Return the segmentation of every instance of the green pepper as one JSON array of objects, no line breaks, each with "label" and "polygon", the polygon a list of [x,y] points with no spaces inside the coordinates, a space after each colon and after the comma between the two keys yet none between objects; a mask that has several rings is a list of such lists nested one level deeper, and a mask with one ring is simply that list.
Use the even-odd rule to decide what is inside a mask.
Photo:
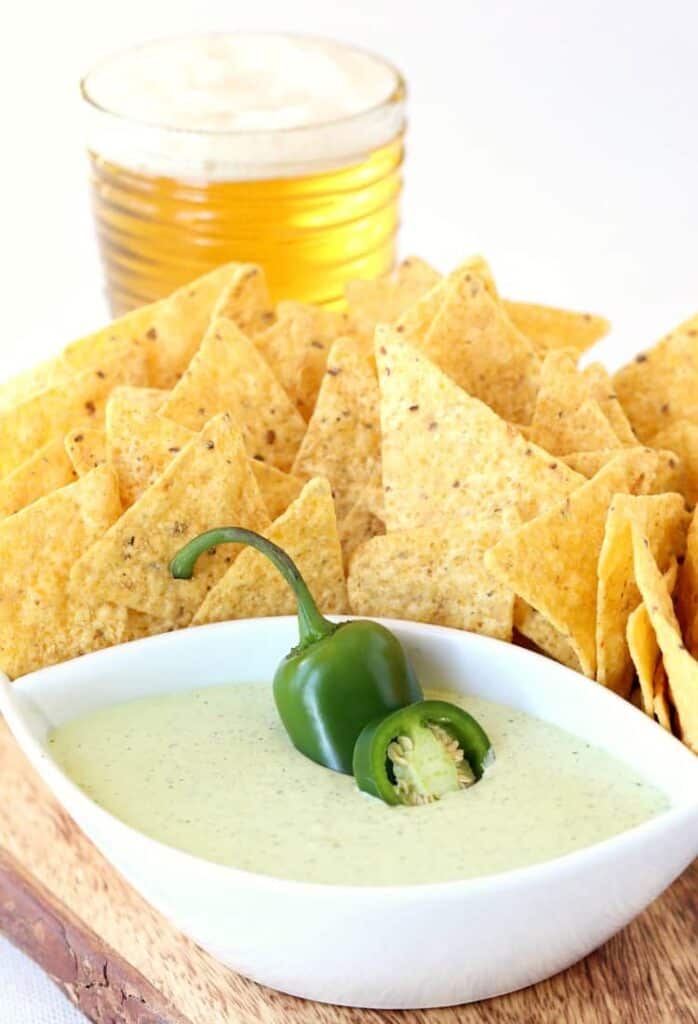
[{"label": "green pepper", "polygon": [[281,548],[258,534],[242,528],[224,527],[198,535],[177,553],[170,564],[170,571],[176,579],[190,579],[197,559],[204,552],[223,543],[247,543],[269,558],[294,591],[298,608],[299,642],[279,665],[274,677],[274,696],[278,712],[292,742],[299,751],[320,764],[337,771],[351,774],[354,745],[366,723],[423,698],[422,690],[400,642],[388,629],[374,622],[359,620],[334,624],[322,616],[295,563]]},{"label": "green pepper", "polygon": [[360,733],[354,749],[353,772],[360,789],[391,804],[421,804],[434,801],[448,793],[468,786],[480,779],[494,755],[489,738],[476,720],[462,708],[441,700],[423,700],[369,723]]}]

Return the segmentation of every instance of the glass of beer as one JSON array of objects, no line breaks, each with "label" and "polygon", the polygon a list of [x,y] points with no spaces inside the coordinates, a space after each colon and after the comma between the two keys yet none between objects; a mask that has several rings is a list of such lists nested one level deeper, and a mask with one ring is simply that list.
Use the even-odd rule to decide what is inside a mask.
[{"label": "glass of beer", "polygon": [[344,283],[351,278],[371,278],[387,272],[393,264],[399,215],[405,117],[405,85],[397,69],[381,58],[334,41],[290,35],[240,33],[191,36],[153,42],[111,57],[90,71],[81,83],[91,169],[92,200],[110,305],[115,316],[156,299],[228,260],[261,263],[275,300],[291,298],[329,305],[341,303]]}]

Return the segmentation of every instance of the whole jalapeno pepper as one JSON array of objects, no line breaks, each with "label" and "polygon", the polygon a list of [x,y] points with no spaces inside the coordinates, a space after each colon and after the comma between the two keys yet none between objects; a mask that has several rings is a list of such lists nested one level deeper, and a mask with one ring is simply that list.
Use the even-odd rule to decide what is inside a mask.
[{"label": "whole jalapeno pepper", "polygon": [[202,534],[192,540],[176,554],[170,565],[171,574],[178,579],[191,578],[197,558],[206,551],[223,543],[240,543],[250,545],[270,559],[294,591],[298,606],[299,642],[282,661],[275,673],[274,696],[278,712],[292,742],[299,751],[320,764],[340,772],[351,773],[354,748],[357,738],[367,723],[423,698],[423,692],[404,650],[395,635],[380,624],[363,620],[333,623],[321,614],[298,569],[290,557],[274,543],[252,531],[235,527],[222,527]]},{"label": "whole jalapeno pepper", "polygon": [[451,792],[467,787],[481,778],[485,769],[495,757],[489,738],[477,721],[462,708],[442,700],[424,700],[393,712],[368,724],[359,735],[354,749],[353,770],[359,788],[389,804],[420,804],[432,802]]}]

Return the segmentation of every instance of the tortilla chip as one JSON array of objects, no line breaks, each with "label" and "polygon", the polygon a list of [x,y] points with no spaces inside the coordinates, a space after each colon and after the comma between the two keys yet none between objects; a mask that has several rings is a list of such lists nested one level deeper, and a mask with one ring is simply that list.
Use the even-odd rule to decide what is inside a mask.
[{"label": "tortilla chip", "polygon": [[62,380],[98,365],[103,361],[113,359],[131,349],[143,352],[147,364],[149,360],[151,341],[147,335],[153,324],[159,308],[166,300],[161,303],[155,303],[136,309],[113,321],[96,331],[69,343],[60,355]]},{"label": "tortilla chip", "polygon": [[670,733],[672,732],[671,708],[669,703],[668,684],[667,676],[662,661],[656,665],[654,681],[654,695],[653,706],[654,716],[659,724]]},{"label": "tortilla chip", "polygon": [[122,642],[126,642],[164,633],[169,631],[169,624],[153,616],[127,608],[123,609],[126,614],[126,620]]},{"label": "tortilla chip", "polygon": [[187,624],[207,593],[223,574],[231,561],[230,549],[225,547],[199,558],[192,580],[173,580],[169,572],[169,564],[173,556],[188,540],[213,527],[233,524],[263,532],[270,523],[240,437],[229,414],[222,414],[211,421],[200,434],[195,436],[148,489],[121,517],[118,521],[76,564],[71,575],[71,593],[91,593],[106,601],[124,605],[158,618],[170,628]]},{"label": "tortilla chip", "polygon": [[[339,538],[331,490],[327,479],[315,478],[307,483],[299,496],[280,517],[265,532],[265,536],[282,548],[296,563],[321,612],[328,614],[346,614],[348,606]],[[246,548],[239,553],[231,567],[207,595],[192,621],[196,624],[243,618],[294,614],[297,609],[296,600],[292,590],[276,568],[265,556],[251,548]]]},{"label": "tortilla chip", "polygon": [[646,443],[676,420],[685,419],[698,423],[698,317],[694,317],[667,335],[649,351],[640,354],[630,363],[618,371],[614,378],[615,390],[637,436]]},{"label": "tortilla chip", "polygon": [[564,456],[564,462],[572,469],[590,480],[599,470],[619,454],[619,448],[614,448],[592,451],[570,452]]},{"label": "tortilla chip", "polygon": [[144,382],[146,373],[144,357],[133,350],[129,358],[106,359],[97,367],[79,373],[65,384],[55,386],[38,393],[16,406],[0,412],[0,479],[34,455],[37,450],[57,438],[63,439],[66,433],[77,424],[101,425],[104,407],[110,391],[117,385],[130,382],[138,384]]},{"label": "tortilla chip", "polygon": [[266,463],[250,459],[250,466],[254,475],[269,516],[272,521],[278,518],[300,494],[305,484],[305,480],[293,475],[285,473]]},{"label": "tortilla chip", "polygon": [[443,278],[406,310],[395,322],[395,330],[416,347],[422,345],[443,303],[449,279]]},{"label": "tortilla chip", "polygon": [[74,596],[68,595],[68,577],[74,561],[111,526],[121,512],[115,475],[107,466],[101,466],[74,483],[54,491],[0,523],[0,559],[4,568],[0,577],[0,665],[11,678],[101,647],[120,642],[125,618],[120,611],[104,605],[89,590]]},{"label": "tortilla chip", "polygon": [[38,499],[76,480],[76,474],[60,439],[56,439],[42,448],[5,478],[0,485],[0,519],[13,514],[31,504]]},{"label": "tortilla chip", "polygon": [[605,336],[610,329],[610,324],[605,318],[595,315],[523,302],[504,300],[503,305],[506,312],[516,327],[540,348],[544,350],[563,349],[573,349],[581,353]]},{"label": "tortilla chip", "polygon": [[645,604],[641,602],[631,613],[628,619],[626,630],[626,639],[631,658],[639,681],[641,694],[642,708],[651,718],[654,714],[654,680],[655,670],[659,660],[659,649]]},{"label": "tortilla chip", "polygon": [[[681,462],[673,452],[637,446],[634,451],[654,451],[657,461],[653,479],[647,489],[647,493],[659,494],[668,492],[675,493],[683,493],[682,485],[684,477]],[[590,479],[620,453],[618,448],[595,451],[581,452],[574,452],[564,456],[565,463],[577,472]]]},{"label": "tortilla chip", "polygon": [[373,468],[380,457],[379,395],[373,354],[366,351],[362,342],[353,338],[341,338],[333,344],[314,412],[293,465],[293,473],[307,477],[321,475],[328,478],[332,487],[339,521],[345,517],[359,498],[370,479]]},{"label": "tortilla chip", "polygon": [[472,519],[453,524],[442,523],[378,536],[368,541],[355,553],[351,563],[348,584],[350,604],[353,614],[399,618],[454,627],[508,640],[512,637],[514,595],[510,588],[501,584],[484,565],[485,551],[500,539],[507,526],[507,515],[490,520]]},{"label": "tortilla chip", "polygon": [[121,387],[112,392],[106,407],[106,436],[109,459],[118,476],[122,502],[125,508],[133,504],[157,478],[171,461],[193,438],[193,431],[157,414],[169,392],[158,389]]},{"label": "tortilla chip", "polygon": [[98,331],[74,342],[65,349],[64,356],[69,365],[78,371],[92,366],[111,354],[115,343],[128,341],[141,343],[146,351],[148,366],[148,378],[144,382],[160,388],[171,388],[180,377],[199,345],[210,320],[215,305],[226,286],[237,277],[241,264],[230,263],[192,281],[162,300],[129,313]]},{"label": "tortilla chip", "polygon": [[681,491],[684,495],[688,503],[692,508],[698,501],[698,424],[682,419],[668,425],[651,439],[651,445],[655,448],[669,450],[675,453],[681,461],[683,472]]},{"label": "tortilla chip", "polygon": [[215,304],[210,318],[212,322],[219,318],[231,320],[241,331],[251,337],[268,328],[276,320],[263,269],[256,264],[239,264],[233,271],[229,282],[223,287]]},{"label": "tortilla chip", "polygon": [[460,517],[465,493],[484,513],[503,508],[516,508],[524,522],[563,499],[585,481],[563,463],[525,441],[518,431],[481,402],[466,393],[415,348],[403,342],[393,329],[380,327],[376,331],[377,358],[380,378],[385,522],[389,531],[427,525],[434,519]]},{"label": "tortilla chip", "polygon": [[376,463],[369,480],[360,496],[344,518],[337,523],[343,555],[345,571],[347,571],[354,553],[360,546],[371,538],[385,533],[382,502],[382,486],[380,464]]},{"label": "tortilla chip", "polygon": [[681,738],[694,752],[698,753],[698,663],[685,647],[674,611],[670,591],[652,555],[648,539],[635,524],[633,530],[633,542],[636,579],[661,651],[672,700],[677,716]]},{"label": "tortilla chip", "polygon": [[377,323],[393,322],[409,307],[440,281],[441,275],[424,261],[415,257],[408,257],[388,276],[370,280],[356,280],[348,282],[345,287],[345,294],[351,317],[368,333],[372,333]]},{"label": "tortilla chip", "polygon": [[372,470],[367,484],[360,499],[371,513],[375,517],[383,522],[385,518],[385,510],[381,462],[377,461]]},{"label": "tortilla chip", "polygon": [[[460,264],[447,276],[439,279],[430,289],[404,310],[395,322],[396,330],[410,343],[417,346],[422,345],[433,322],[442,305],[448,289],[454,280],[469,271],[481,281],[493,300],[499,302],[497,287],[487,261],[481,255],[475,255]],[[384,317],[381,322],[387,322]]]},{"label": "tortilla chip", "polygon": [[488,291],[482,279],[470,270],[465,270],[452,279],[446,290],[442,304],[420,346],[428,357],[468,393],[486,403],[505,419],[514,422],[528,423],[531,419],[537,390],[540,361],[531,342],[516,330]]},{"label": "tortilla chip", "polygon": [[386,530],[383,521],[374,515],[360,498],[345,517],[338,524],[338,530],[343,557],[345,572],[349,572],[350,564],[355,552],[367,541],[374,537],[384,535]]},{"label": "tortilla chip", "polygon": [[103,430],[88,428],[78,428],[68,433],[64,440],[64,449],[77,475],[83,476],[107,460],[106,437]]},{"label": "tortilla chip", "polygon": [[573,648],[563,635],[542,615],[520,598],[516,597],[514,605],[514,628],[521,636],[528,640],[534,649],[548,656],[573,670],[581,673],[581,668],[579,660]]},{"label": "tortilla chip", "polygon": [[599,362],[588,365],[582,372],[583,376],[589,387],[591,395],[598,403],[621,444],[628,446],[636,446],[638,442],[621,404],[614,390],[612,380],[607,370]]},{"label": "tortilla chip", "polygon": [[603,541],[598,562],[597,619],[596,625],[597,681],[624,697],[628,698],[633,680],[633,665],[626,639],[626,629],[629,616],[641,601],[634,577],[632,527],[635,523],[649,540],[651,550],[662,572],[666,571],[671,561],[683,555],[688,519],[682,496],[678,494],[639,496],[619,494],[614,497],[608,510]]},{"label": "tortilla chip", "polygon": [[68,365],[61,355],[29,368],[19,373],[0,385],[0,411],[19,404],[36,393],[56,384],[62,383],[70,378],[74,372]]},{"label": "tortilla chip", "polygon": [[596,620],[597,564],[603,540],[606,515],[614,495],[620,493],[637,493],[643,491],[655,467],[652,452],[626,448],[594,478],[580,487],[561,503],[514,531],[486,554],[485,564],[503,582],[537,610],[568,640],[578,657],[584,673],[593,678],[596,667]]},{"label": "tortilla chip", "polygon": [[230,412],[242,433],[249,455],[283,470],[289,469],[305,432],[305,423],[256,347],[231,320],[220,319],[213,321],[200,347],[183,376],[161,408],[161,414],[194,431],[199,431],[209,419],[222,412]]},{"label": "tortilla chip", "polygon": [[565,456],[569,453],[619,448],[621,444],[598,402],[593,398],[591,389],[584,375],[580,373],[566,351],[555,351],[547,354],[543,363],[540,376],[540,389],[537,396],[529,436],[530,440],[555,455]]},{"label": "tortilla chip", "polygon": [[655,452],[658,462],[648,493],[657,494],[669,492],[676,493],[683,493],[683,486],[685,475],[682,462],[673,451],[650,449]]},{"label": "tortilla chip", "polygon": [[679,571],[677,589],[676,613],[681,626],[683,636],[688,650],[694,655],[698,654],[698,513],[694,510],[688,532],[685,556]]},{"label": "tortilla chip", "polygon": [[309,420],[314,408],[324,374],[331,345],[338,337],[351,333],[348,314],[293,302],[281,302],[277,310],[278,320],[274,325],[255,337],[256,345],[305,420]]}]

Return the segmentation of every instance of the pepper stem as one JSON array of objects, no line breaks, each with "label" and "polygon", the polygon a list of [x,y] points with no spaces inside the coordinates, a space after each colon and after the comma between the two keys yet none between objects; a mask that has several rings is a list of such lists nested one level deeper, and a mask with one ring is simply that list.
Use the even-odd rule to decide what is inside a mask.
[{"label": "pepper stem", "polygon": [[253,531],[237,527],[223,527],[207,531],[194,538],[178,551],[171,561],[169,567],[171,575],[176,579],[191,579],[196,561],[201,554],[224,543],[238,543],[250,546],[266,556],[273,564],[293,590],[297,603],[300,641],[299,646],[303,648],[333,633],[337,627],[321,614],[297,566],[285,551],[268,539]]}]

